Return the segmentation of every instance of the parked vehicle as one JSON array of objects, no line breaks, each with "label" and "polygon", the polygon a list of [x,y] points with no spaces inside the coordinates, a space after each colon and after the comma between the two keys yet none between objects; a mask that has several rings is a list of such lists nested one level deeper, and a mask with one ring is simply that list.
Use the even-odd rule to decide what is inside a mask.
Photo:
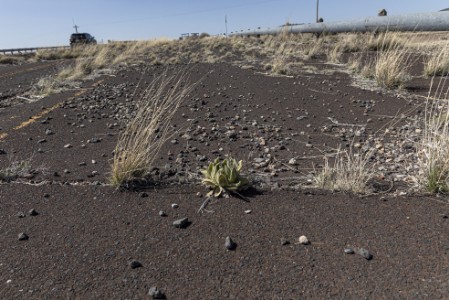
[{"label": "parked vehicle", "polygon": [[73,33],[70,37],[70,44],[73,48],[74,45],[83,44],[97,44],[97,42],[93,36],[88,33]]}]

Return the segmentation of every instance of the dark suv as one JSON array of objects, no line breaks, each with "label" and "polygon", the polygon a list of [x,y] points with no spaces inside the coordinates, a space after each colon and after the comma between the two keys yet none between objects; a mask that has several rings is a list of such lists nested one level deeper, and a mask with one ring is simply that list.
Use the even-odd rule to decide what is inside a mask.
[{"label": "dark suv", "polygon": [[97,44],[97,42],[94,37],[87,33],[75,33],[71,35],[70,40],[70,44],[73,48],[74,45],[81,44]]}]

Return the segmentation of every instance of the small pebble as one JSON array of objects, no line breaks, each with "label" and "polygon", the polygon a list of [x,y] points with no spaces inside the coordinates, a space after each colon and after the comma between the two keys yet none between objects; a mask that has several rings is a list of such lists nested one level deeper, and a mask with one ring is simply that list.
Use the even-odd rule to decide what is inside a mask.
[{"label": "small pebble", "polygon": [[24,218],[25,217],[25,213],[23,212],[18,212],[17,215],[18,218]]},{"label": "small pebble", "polygon": [[299,237],[299,243],[304,245],[308,245],[310,243],[307,237],[303,235]]},{"label": "small pebble", "polygon": [[163,217],[167,217],[167,214],[163,211],[161,211],[163,210],[159,211],[159,216]]},{"label": "small pebble", "polygon": [[148,197],[148,194],[145,192],[141,192],[139,195],[139,197],[144,198]]},{"label": "small pebble", "polygon": [[18,239],[21,241],[27,240],[29,239],[28,235],[24,233],[20,233],[18,236]]},{"label": "small pebble", "polygon": [[283,245],[289,245],[290,243],[287,239],[283,238],[281,238],[281,245],[285,246]]},{"label": "small pebble", "polygon": [[175,209],[179,208],[179,205],[175,203],[171,204],[171,206],[174,210]]},{"label": "small pebble", "polygon": [[354,250],[351,248],[345,248],[344,251],[345,254],[354,254]]},{"label": "small pebble", "polygon": [[142,265],[139,261],[135,260],[134,260],[130,263],[130,267],[133,269],[137,269],[136,268],[142,267]]},{"label": "small pebble", "polygon": [[251,214],[252,211],[250,210],[245,210],[245,212],[244,210],[245,214]]},{"label": "small pebble", "polygon": [[173,222],[173,226],[177,228],[186,228],[188,226],[189,222],[188,218],[187,217],[185,218],[179,219]]},{"label": "small pebble", "polygon": [[34,209],[30,209],[32,210],[29,210],[28,214],[31,216],[36,216],[40,214]]},{"label": "small pebble", "polygon": [[225,240],[225,246],[227,250],[231,250],[231,251],[236,249],[237,245],[228,235]]},{"label": "small pebble", "polygon": [[151,287],[149,290],[148,295],[152,297],[152,299],[165,299],[165,295],[156,287]]},{"label": "small pebble", "polygon": [[373,255],[367,250],[363,248],[361,248],[357,250],[357,254],[361,255],[363,257],[367,260],[371,260],[373,257]]}]

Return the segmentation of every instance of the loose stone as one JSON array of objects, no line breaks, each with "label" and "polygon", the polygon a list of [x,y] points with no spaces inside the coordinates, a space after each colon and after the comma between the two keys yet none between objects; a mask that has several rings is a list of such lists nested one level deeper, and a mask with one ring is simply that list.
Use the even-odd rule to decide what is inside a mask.
[{"label": "loose stone", "polygon": [[357,250],[357,254],[361,255],[363,257],[368,260],[371,260],[373,257],[373,255],[367,250],[363,248],[361,248]]},{"label": "loose stone", "polygon": [[226,249],[231,251],[236,249],[237,245],[228,235],[225,240],[225,245]]},{"label": "loose stone", "polygon": [[137,269],[136,268],[142,267],[142,265],[139,261],[135,260],[134,260],[130,263],[130,267],[133,269]]},{"label": "loose stone", "polygon": [[186,216],[185,218],[179,219],[173,222],[173,226],[175,226],[177,228],[186,228],[188,226],[189,222],[188,218]]},{"label": "loose stone", "polygon": [[149,290],[148,295],[152,297],[152,299],[165,299],[165,295],[156,287],[151,287]]},{"label": "loose stone", "polygon": [[291,243],[287,240],[288,239],[283,238],[281,238],[281,245],[284,245],[282,246],[287,245]]},{"label": "loose stone", "polygon": [[28,214],[31,216],[36,216],[40,214],[34,209],[30,209],[32,210],[29,210]]},{"label": "loose stone", "polygon": [[28,235],[24,233],[20,233],[18,236],[18,239],[21,241],[27,240],[29,239]]},{"label": "loose stone", "polygon": [[354,254],[354,250],[351,248],[345,248],[344,251],[345,254]]},{"label": "loose stone", "polygon": [[307,237],[303,235],[299,237],[299,243],[304,245],[308,245],[310,243]]}]

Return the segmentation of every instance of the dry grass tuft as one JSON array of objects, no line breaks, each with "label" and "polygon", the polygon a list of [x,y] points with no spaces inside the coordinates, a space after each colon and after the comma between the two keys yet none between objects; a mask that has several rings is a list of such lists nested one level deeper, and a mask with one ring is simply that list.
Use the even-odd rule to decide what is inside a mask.
[{"label": "dry grass tuft", "polygon": [[29,176],[32,170],[31,163],[31,157],[30,159],[24,160],[10,160],[10,164],[9,166],[5,168],[0,170],[0,181],[8,182],[16,180],[18,178],[25,177]]},{"label": "dry grass tuft", "polygon": [[428,56],[424,63],[424,75],[429,77],[436,76],[445,76],[449,75],[449,47],[446,45],[436,50],[433,50]]},{"label": "dry grass tuft", "polygon": [[362,194],[366,193],[368,181],[373,178],[375,174],[373,168],[370,166],[369,161],[373,153],[371,151],[365,152],[354,153],[351,147],[351,150],[338,150],[334,158],[334,162],[331,167],[328,156],[325,156],[323,170],[314,176],[314,187],[335,191],[352,192]]},{"label": "dry grass tuft", "polygon": [[172,119],[181,103],[187,96],[194,86],[186,82],[187,79],[184,71],[181,73],[169,76],[165,73],[154,79],[152,83],[146,88],[137,104],[137,112],[134,118],[130,121],[125,130],[119,137],[115,150],[112,169],[111,183],[115,186],[119,186],[136,178],[141,178],[146,176],[153,166],[154,161],[165,142],[174,134],[174,130],[171,126]]},{"label": "dry grass tuft", "polygon": [[418,164],[420,172],[416,179],[418,184],[421,189],[433,193],[449,193],[449,93],[447,77],[441,78],[436,84],[434,83],[435,77],[432,80],[432,88],[434,96],[430,98],[430,91],[426,102],[424,126],[421,138],[417,145],[417,152]]}]

